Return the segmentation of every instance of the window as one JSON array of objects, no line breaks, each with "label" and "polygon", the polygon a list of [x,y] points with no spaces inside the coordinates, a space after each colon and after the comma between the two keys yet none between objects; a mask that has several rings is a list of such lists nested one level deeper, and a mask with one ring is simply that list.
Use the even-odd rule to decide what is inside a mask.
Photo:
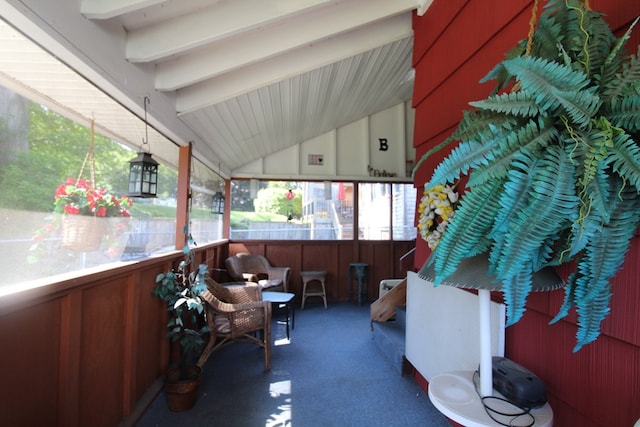
[{"label": "window", "polygon": [[352,183],[301,182],[242,180],[233,180],[231,184],[231,215],[230,238],[236,240],[339,240],[352,238],[353,218],[352,200],[347,198],[352,192]]},{"label": "window", "polygon": [[[70,272],[105,264],[142,258],[151,254],[174,249],[175,231],[177,172],[169,167],[160,164],[159,175],[158,199],[127,199],[126,194],[130,159],[136,157],[136,152],[118,142],[96,133],[92,135],[89,126],[79,124],[38,103],[32,102],[6,88],[0,87],[0,98],[6,109],[0,115],[0,214],[0,256],[10,267],[0,278],[0,287]],[[74,214],[91,208],[92,202],[114,196],[118,201],[119,209],[112,202],[102,210],[98,217]],[[77,195],[76,201],[63,201],[62,192]],[[93,139],[93,166],[87,155]],[[86,228],[80,220],[92,220]],[[56,193],[60,201],[56,209]],[[88,244],[95,238],[95,245]]]},{"label": "window", "polygon": [[[10,266],[0,278],[0,294],[25,287],[24,282],[41,279],[49,281],[60,280],[54,276],[98,266],[133,260],[175,249],[177,172],[169,163],[178,159],[178,149],[175,144],[55,58],[0,20],[0,29],[9,42],[4,48],[12,54],[12,66],[0,69],[0,257]],[[211,199],[220,184],[219,177],[194,158],[192,165],[192,197],[190,230],[199,244],[219,239],[222,234],[221,219],[210,213]],[[68,190],[79,178],[113,196],[130,215],[120,216],[109,210],[104,217],[68,215],[53,212],[56,191]],[[142,150],[141,141],[149,143],[148,149],[159,164],[158,198],[152,199],[132,199],[132,205],[123,197],[128,189],[129,160],[136,158],[136,149]],[[94,181],[90,162],[81,167],[92,141],[94,149]],[[77,199],[90,203],[95,199],[94,195]],[[91,132],[90,117],[95,117],[95,131]],[[86,218],[92,219],[88,227],[83,227]],[[85,187],[72,193],[81,194]],[[70,211],[81,208],[70,205]],[[95,238],[95,245],[87,244]]]},{"label": "window", "polygon": [[358,207],[359,240],[412,240],[416,238],[416,230],[414,224],[414,217],[416,194],[412,184],[368,183],[360,183],[358,189],[359,200]]},{"label": "window", "polygon": [[[232,180],[231,185],[231,218],[230,239],[236,240],[354,240],[354,217],[356,210],[354,202],[354,182],[299,182],[240,180]],[[415,240],[416,233],[413,221],[413,215],[415,207],[415,190],[411,184],[373,183],[375,184],[358,184],[359,239],[372,240]]]},{"label": "window", "polygon": [[222,239],[223,233],[223,215],[213,211],[213,199],[218,191],[224,194],[224,182],[220,177],[199,161],[196,159],[192,159],[191,184],[191,201],[189,218],[190,222],[189,226],[189,230],[195,242],[200,245]]}]

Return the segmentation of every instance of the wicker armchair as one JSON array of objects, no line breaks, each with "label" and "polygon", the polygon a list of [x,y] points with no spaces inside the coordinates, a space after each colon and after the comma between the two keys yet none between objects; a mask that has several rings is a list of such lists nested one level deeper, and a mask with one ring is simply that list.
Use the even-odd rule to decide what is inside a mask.
[{"label": "wicker armchair", "polygon": [[198,361],[197,366],[203,367],[210,355],[223,346],[237,340],[247,340],[264,348],[264,354],[265,370],[269,370],[271,361],[271,319],[272,307],[270,302],[262,300],[260,287],[243,283],[239,285],[223,286],[210,279],[207,279],[207,289],[201,295],[207,302],[206,320],[211,331],[209,341]]},{"label": "wicker armchair", "polygon": [[226,259],[225,263],[229,274],[234,281],[244,281],[257,282],[264,290],[273,291],[281,291],[288,292],[291,269],[288,267],[273,267],[266,258],[260,255],[256,255],[244,253],[240,253]]}]

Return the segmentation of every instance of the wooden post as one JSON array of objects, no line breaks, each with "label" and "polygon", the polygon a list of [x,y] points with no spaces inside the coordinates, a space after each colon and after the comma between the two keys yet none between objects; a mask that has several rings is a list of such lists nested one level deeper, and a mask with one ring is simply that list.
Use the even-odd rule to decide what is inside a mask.
[{"label": "wooden post", "polygon": [[186,242],[183,231],[185,227],[189,225],[189,211],[190,185],[191,158],[192,150],[192,142],[187,145],[179,147],[178,175],[177,188],[177,201],[175,243],[176,250],[181,250],[184,246]]}]

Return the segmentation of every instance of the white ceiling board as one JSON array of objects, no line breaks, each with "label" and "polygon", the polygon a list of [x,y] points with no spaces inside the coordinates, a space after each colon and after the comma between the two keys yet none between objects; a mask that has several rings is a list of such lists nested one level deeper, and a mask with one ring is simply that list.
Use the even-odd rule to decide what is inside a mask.
[{"label": "white ceiling board", "polygon": [[301,51],[291,52],[279,56],[256,64],[245,67],[232,73],[228,73],[187,87],[179,90],[176,105],[179,114],[211,105],[278,81],[288,79],[298,75],[379,47],[385,44],[402,39],[410,39],[412,35],[411,26],[411,15],[405,14],[384,21],[374,28],[368,27],[352,31],[340,38],[329,39],[311,46]]},{"label": "white ceiling board", "polygon": [[111,0],[107,1],[103,0],[81,0],[81,13],[89,19],[107,19],[127,13],[134,12],[151,6],[165,4],[167,0]]},{"label": "white ceiling board", "polygon": [[174,90],[234,71],[248,65],[255,64],[297,49],[303,49],[313,44],[334,37],[339,37],[343,34],[366,25],[377,25],[383,20],[404,13],[408,13],[409,8],[398,8],[403,3],[408,4],[408,1],[369,0],[363,9],[362,3],[351,0],[339,3],[330,7],[318,8],[303,17],[245,32],[198,49],[179,55],[175,59],[158,63],[156,78],[156,87],[161,90]]},{"label": "white ceiling board", "polygon": [[244,0],[242,1],[224,1],[216,3],[205,9],[201,10],[134,31],[129,31],[127,47],[127,58],[133,62],[143,62],[156,61],[173,55],[252,30],[258,30],[263,26],[280,22],[287,19],[292,20],[302,13],[329,2],[329,0],[306,0],[265,2],[264,0]]},{"label": "white ceiling board", "polygon": [[[428,0],[59,0],[52,2],[37,0],[5,0],[0,6],[4,18],[5,3],[12,6],[11,14],[23,14],[13,21],[43,46],[53,46],[52,52],[107,92],[124,111],[112,113],[90,96],[74,92],[75,83],[65,81],[62,75],[41,76],[25,53],[16,64],[3,59],[1,66],[11,71],[10,75],[57,105],[64,105],[80,117],[94,110],[113,135],[135,144],[142,131],[122,118],[131,111],[141,118],[143,97],[150,96],[149,122],[178,145],[193,142],[193,153],[207,166],[227,176],[234,171],[261,169],[263,176],[277,173],[272,159],[289,158],[291,148],[398,104],[408,104],[413,94],[412,63],[412,21],[415,8],[431,4]],[[300,166],[291,167],[286,172],[301,171]]]}]

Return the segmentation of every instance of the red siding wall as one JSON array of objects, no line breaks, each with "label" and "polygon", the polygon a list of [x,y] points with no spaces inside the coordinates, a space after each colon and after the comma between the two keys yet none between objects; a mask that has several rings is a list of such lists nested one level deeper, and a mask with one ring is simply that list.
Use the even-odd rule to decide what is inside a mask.
[{"label": "red siding wall", "polygon": [[[507,330],[507,356],[532,370],[542,378],[549,392],[549,400],[555,415],[555,425],[563,427],[632,426],[640,416],[640,281],[640,244],[636,236],[624,267],[615,278],[611,315],[604,321],[602,337],[576,354],[572,352],[576,334],[575,315],[554,325],[548,325],[562,303],[563,291],[533,295],[529,299],[527,312],[522,321]],[[414,144],[418,158],[430,148],[439,143],[453,131],[469,101],[485,98],[493,88],[493,82],[481,85],[477,82],[504,57],[504,53],[527,35],[532,3],[528,0],[436,0],[423,18],[414,15],[414,62],[416,77],[413,105],[416,113]],[[590,8],[604,12],[611,27],[620,33],[640,14],[640,3],[636,0],[590,1]],[[445,152],[427,161],[416,174],[415,184],[419,191]],[[427,256],[426,244],[418,238],[416,250],[416,268],[420,267]],[[640,28],[637,28],[628,46],[640,45]]]}]

